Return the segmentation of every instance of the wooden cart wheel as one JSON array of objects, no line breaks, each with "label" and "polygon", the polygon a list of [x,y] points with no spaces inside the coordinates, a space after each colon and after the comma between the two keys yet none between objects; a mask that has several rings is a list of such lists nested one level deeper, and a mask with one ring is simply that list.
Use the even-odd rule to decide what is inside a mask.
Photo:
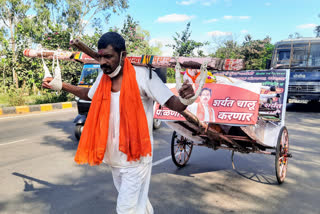
[{"label": "wooden cart wheel", "polygon": [[282,127],[279,133],[276,150],[275,163],[276,175],[278,183],[281,184],[283,183],[286,176],[288,163],[289,156],[288,158],[289,148],[289,139],[288,132],[286,127]]},{"label": "wooden cart wheel", "polygon": [[172,159],[175,165],[180,168],[184,167],[188,161],[191,155],[192,150],[193,146],[193,142],[182,136],[175,131],[174,131],[172,136],[171,147],[171,153]]}]

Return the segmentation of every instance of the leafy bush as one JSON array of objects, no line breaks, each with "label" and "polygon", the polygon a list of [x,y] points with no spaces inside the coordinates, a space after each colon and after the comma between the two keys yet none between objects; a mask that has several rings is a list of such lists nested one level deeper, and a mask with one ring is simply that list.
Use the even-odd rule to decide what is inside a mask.
[{"label": "leafy bush", "polygon": [[172,68],[168,68],[167,71],[167,83],[175,83],[175,70]]},{"label": "leafy bush", "polygon": [[18,88],[18,89],[13,86],[8,89],[8,93],[9,99],[8,98],[9,106],[18,106],[25,105],[26,101],[26,97],[27,93],[26,93],[25,89],[21,88]]},{"label": "leafy bush", "polygon": [[74,96],[73,95],[63,91],[61,92],[51,92],[45,93],[40,96],[36,97],[34,102],[32,103],[35,104],[39,104],[54,103],[70,101],[74,100]]},{"label": "leafy bush", "polygon": [[5,94],[8,90],[8,87],[3,85],[1,85],[0,88],[0,92],[1,94]]},{"label": "leafy bush", "polygon": [[9,103],[8,99],[9,101],[9,96],[7,94],[1,93],[0,96],[0,107],[5,107],[9,105],[8,103]]}]

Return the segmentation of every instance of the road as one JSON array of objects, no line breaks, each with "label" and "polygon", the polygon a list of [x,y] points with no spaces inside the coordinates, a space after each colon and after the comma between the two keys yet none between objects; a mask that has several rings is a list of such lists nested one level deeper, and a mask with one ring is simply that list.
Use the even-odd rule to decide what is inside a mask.
[{"label": "road", "polygon": [[[287,178],[284,184],[278,185],[275,178],[274,161],[274,156],[255,154],[244,155],[236,153],[235,158],[236,170],[232,169],[230,152],[220,150],[214,151],[207,148],[195,147],[188,165],[182,169],[177,169],[170,159],[170,145],[172,130],[163,124],[161,128],[154,131],[155,140],[154,153],[154,164],[149,195],[156,213],[162,214],[175,214],[242,213],[298,213],[319,214],[320,202],[320,107],[301,104],[291,104],[288,108],[286,122],[289,131],[290,147],[293,157],[289,162]],[[72,121],[77,113],[75,109],[53,112],[0,118],[0,214],[30,214],[46,213],[55,214],[67,213],[74,214],[86,214],[115,213],[116,191],[113,185],[110,169],[105,165],[92,167],[76,165],[73,160],[77,146],[77,142],[73,135],[73,125]]]}]

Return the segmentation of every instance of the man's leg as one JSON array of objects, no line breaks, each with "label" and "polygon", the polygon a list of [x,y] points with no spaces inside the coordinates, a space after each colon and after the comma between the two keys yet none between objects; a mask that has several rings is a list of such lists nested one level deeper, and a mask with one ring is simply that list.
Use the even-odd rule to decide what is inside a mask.
[{"label": "man's leg", "polygon": [[[152,163],[146,165],[142,164],[136,167],[132,167],[128,168],[120,169],[120,174],[119,174],[121,178],[120,187],[118,191],[119,193],[117,200],[117,214],[153,214],[153,209],[148,199],[148,193],[150,181]],[[116,182],[119,184],[119,181]]]},{"label": "man's leg", "polygon": [[150,184],[151,175],[152,163],[151,163],[147,165],[145,171],[146,169],[146,177],[141,187],[140,194],[138,201],[138,208],[137,206],[138,213],[148,214],[152,214],[154,213],[153,208],[149,200],[148,195],[149,188]]},{"label": "man's leg", "polygon": [[120,168],[115,168],[111,167],[112,171],[112,173],[114,185],[116,188],[118,192],[119,192],[121,184],[121,177]]}]

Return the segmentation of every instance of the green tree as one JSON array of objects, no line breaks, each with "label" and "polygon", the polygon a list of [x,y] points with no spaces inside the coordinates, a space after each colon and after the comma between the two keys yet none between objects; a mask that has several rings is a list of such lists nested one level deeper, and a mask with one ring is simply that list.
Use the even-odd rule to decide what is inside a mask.
[{"label": "green tree", "polygon": [[236,41],[230,40],[226,41],[217,49],[215,53],[211,54],[211,56],[224,59],[228,58],[235,59],[244,59],[245,63],[246,70],[256,70],[265,69],[267,60],[272,58],[272,54],[275,46],[271,43],[271,39],[269,36],[262,40],[255,40],[249,35],[247,35],[244,42],[240,46]]},{"label": "green tree", "polygon": [[176,36],[173,36],[173,37],[175,44],[167,45],[168,47],[172,47],[174,51],[173,55],[184,56],[194,56],[196,55],[194,52],[197,48],[197,55],[199,56],[204,56],[203,51],[200,50],[200,48],[204,46],[209,44],[209,42],[203,42],[205,43],[200,42],[196,42],[195,40],[190,39],[191,33],[190,28],[191,22],[188,22],[186,28],[181,34],[177,32],[176,31]]},{"label": "green tree", "polygon": [[287,37],[290,39],[298,38],[302,38],[303,37],[300,33],[296,32],[293,34],[291,34]]},{"label": "green tree", "polygon": [[275,46],[271,44],[271,38],[269,37],[264,38],[266,39],[260,40],[253,40],[251,36],[247,35],[243,44],[241,48],[241,53],[245,61],[246,69],[249,70],[254,70],[265,69],[266,67],[266,61],[267,59],[271,59],[273,50]]},{"label": "green tree", "polygon": [[320,37],[320,25],[319,25],[318,26],[317,25],[315,29],[316,37]]},{"label": "green tree", "polygon": [[146,30],[142,29],[138,21],[136,21],[129,15],[128,15],[123,25],[122,30],[116,27],[108,29],[111,31],[120,33],[122,35],[126,42],[126,47],[128,54],[133,56],[136,55],[136,56],[143,55],[161,55],[161,44],[157,44],[156,46],[151,46],[150,43],[150,33]]},{"label": "green tree", "polygon": [[6,28],[5,31],[9,34],[10,38],[9,37],[10,50],[12,54],[11,62],[12,64],[12,74],[14,82],[17,88],[19,87],[18,84],[18,80],[15,68],[17,57],[16,50],[17,52],[16,41],[16,36],[17,38],[16,30],[17,24],[23,22],[23,19],[27,18],[26,13],[30,8],[31,1],[27,0],[0,0],[0,18],[4,24]]},{"label": "green tree", "polygon": [[[35,92],[36,88],[40,88],[43,75],[43,69],[41,59],[34,59],[28,58],[23,55],[24,48],[35,48],[40,46],[43,48],[55,50],[73,50],[69,44],[70,39],[76,35],[81,35],[81,39],[91,47],[96,49],[97,41],[101,34],[101,28],[99,28],[99,17],[103,16],[108,18],[113,13],[118,13],[119,11],[128,7],[127,0],[112,0],[101,1],[95,0],[91,1],[51,0],[10,0],[8,1],[0,0],[0,21],[5,24],[0,30],[0,56],[6,56],[5,62],[1,62],[1,68],[6,70],[0,78],[4,79],[7,86],[15,85],[16,88],[21,87],[27,90],[31,89]],[[67,61],[60,61],[60,65],[62,72],[62,77],[65,81],[77,84],[81,70],[81,64]],[[89,25],[96,26],[89,35],[85,35],[85,31]],[[46,60],[47,65],[51,70],[51,60]]]},{"label": "green tree", "polygon": [[87,26],[92,25],[90,26],[101,28],[101,23],[102,21],[100,17],[104,17],[104,23],[108,23],[108,21],[112,13],[116,13],[124,9],[128,8],[128,0],[65,0],[62,5],[64,5],[61,15],[58,19],[60,23],[65,23],[71,31],[72,36],[82,37]]},{"label": "green tree", "polygon": [[241,55],[241,49],[240,45],[238,45],[236,41],[232,40],[227,40],[217,49],[215,53],[211,55],[211,56],[224,59],[226,58],[233,59],[240,58],[244,57]]}]

